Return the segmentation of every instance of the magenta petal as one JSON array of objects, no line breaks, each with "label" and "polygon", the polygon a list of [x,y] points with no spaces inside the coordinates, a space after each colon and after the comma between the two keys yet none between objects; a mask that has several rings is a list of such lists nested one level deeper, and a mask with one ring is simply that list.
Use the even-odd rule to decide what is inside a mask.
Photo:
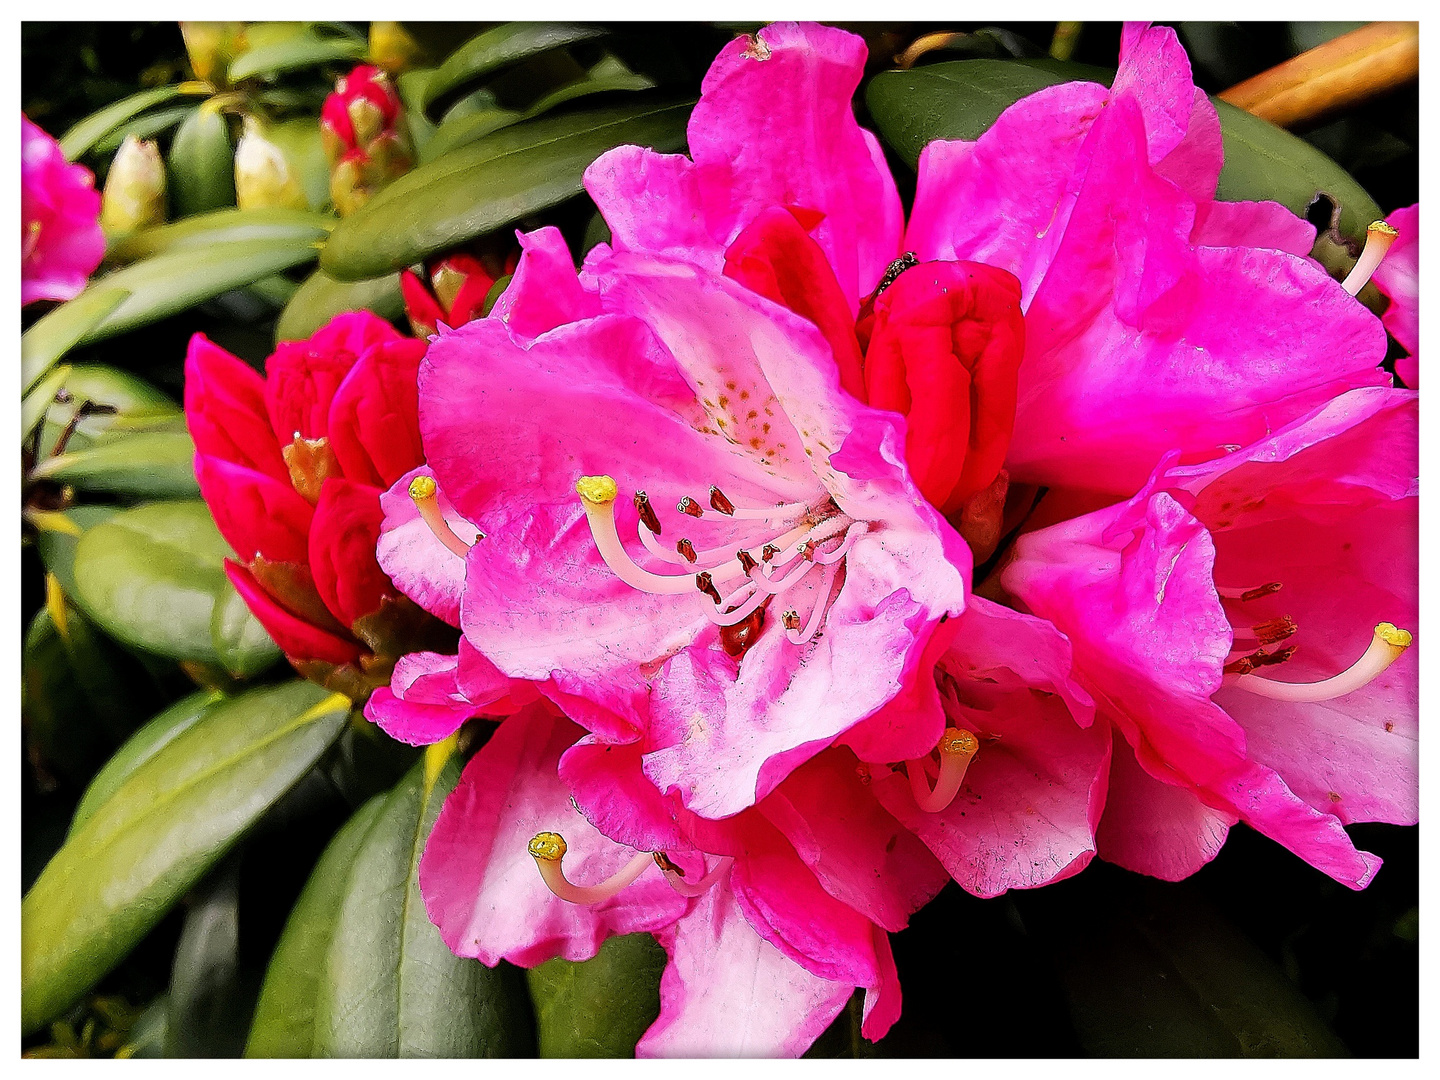
[{"label": "magenta petal", "polygon": [[596,297],[582,289],[568,248],[559,230],[551,225],[529,233],[516,233],[522,252],[512,280],[494,306],[490,316],[497,319],[517,338],[532,339],[563,324],[600,315],[600,307]]},{"label": "magenta petal", "polygon": [[389,581],[374,558],[382,520],[379,490],[369,485],[329,476],[323,483],[310,526],[308,544],[309,563],[317,590],[326,606],[344,626],[349,627],[359,618],[376,613],[386,595],[394,596]]},{"label": "magenta petal", "polygon": [[360,356],[374,345],[401,340],[401,336],[389,323],[367,310],[339,314],[305,341],[281,342],[267,361],[267,407],[276,437],[282,445],[289,445],[296,433],[308,439],[327,436],[329,411],[336,392]]},{"label": "magenta petal", "polygon": [[190,339],[185,362],[184,405],[187,425],[199,455],[222,459],[266,474],[283,483],[290,484],[289,473],[272,430],[265,405],[265,381],[251,366],[208,340],[203,334],[196,334]]},{"label": "magenta petal", "polygon": [[330,404],[326,425],[330,445],[347,479],[384,489],[423,462],[418,420],[417,377],[419,364],[425,353],[425,343],[409,339],[383,342],[366,350],[340,383]]},{"label": "magenta petal", "polygon": [[316,660],[341,665],[357,660],[362,650],[357,642],[340,638],[292,614],[270,595],[242,565],[226,559],[224,566],[227,576],[250,610],[287,657],[297,660]]},{"label": "magenta petal", "polygon": [[221,533],[239,557],[247,562],[258,555],[269,561],[305,564],[308,560],[308,534],[313,514],[312,507],[291,486],[268,475],[225,460],[196,454],[195,462],[197,483]]},{"label": "magenta petal", "polygon": [[[1419,295],[1419,245],[1420,239],[1418,203],[1398,210],[1385,220],[1400,233],[1372,277],[1375,286],[1392,301],[1381,317],[1386,328],[1399,344],[1414,356],[1418,353]],[[1418,377],[1414,374],[1409,378],[1402,374],[1405,384],[1413,389],[1418,388]]]},{"label": "magenta petal", "polygon": [[673,850],[690,846],[679,830],[673,800],[663,797],[642,771],[640,743],[611,744],[590,734],[573,745],[560,759],[559,774],[572,793],[579,809],[589,822],[612,840],[640,850]]},{"label": "magenta petal", "polygon": [[1286,252],[1304,258],[1310,255],[1316,236],[1316,228],[1280,204],[1266,201],[1250,202],[1208,202],[1197,207],[1196,220],[1190,239],[1195,246],[1264,248]]},{"label": "magenta petal", "polygon": [[882,1038],[900,1017],[902,1002],[901,989],[896,966],[888,937],[884,930],[877,926],[871,928],[879,972],[879,982],[877,986],[867,988],[864,997],[861,1031],[863,1037],[873,1042]]},{"label": "magenta petal", "polygon": [[20,154],[21,177],[21,306],[40,300],[67,301],[80,294],[104,256],[105,238],[98,220],[102,201],[90,171],[81,165],[68,163],[57,141],[22,114]]},{"label": "magenta petal", "polygon": [[502,959],[527,967],[558,956],[572,960],[590,959],[608,935],[657,930],[676,921],[690,903],[669,887],[656,867],[610,899],[594,905],[576,905],[555,897],[545,885],[528,850],[529,841],[538,831],[558,831],[569,845],[563,868],[570,879],[583,885],[599,881],[618,871],[636,852],[602,837],[571,805],[569,792],[555,772],[559,757],[582,733],[577,727],[536,705],[505,720],[467,766],[443,808],[420,859],[420,885],[428,915],[451,950],[493,966]]},{"label": "magenta petal", "polygon": [[[453,626],[459,626],[461,597],[465,581],[465,560],[444,545],[421,518],[408,488],[416,476],[434,476],[427,465],[403,474],[379,499],[384,518],[376,550],[377,561],[399,591],[427,611]],[[443,518],[462,541],[471,544],[476,542],[478,530],[455,510],[444,490],[437,491],[438,504]]]},{"label": "magenta petal", "polygon": [[636,1047],[636,1057],[692,1058],[707,1057],[799,1057],[844,1009],[853,987],[817,977],[785,956],[750,927],[727,882],[722,881],[697,900],[691,911],[672,928],[656,933],[670,958],[661,981],[661,1012]]},{"label": "magenta petal", "polygon": [[396,663],[390,687],[380,687],[372,695],[365,707],[365,716],[394,738],[412,745],[422,745],[441,741],[455,732],[465,720],[479,712],[478,707],[460,694],[456,685],[457,657],[434,653],[409,653]]}]

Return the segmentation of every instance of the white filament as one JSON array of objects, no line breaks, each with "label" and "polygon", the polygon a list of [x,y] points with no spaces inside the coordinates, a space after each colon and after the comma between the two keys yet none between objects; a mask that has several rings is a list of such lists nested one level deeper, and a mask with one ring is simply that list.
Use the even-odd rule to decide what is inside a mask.
[{"label": "white filament", "polygon": [[595,904],[611,898],[638,878],[654,860],[649,853],[638,853],[615,874],[598,884],[590,886],[580,886],[569,881],[564,874],[561,860],[535,859],[541,875],[549,890],[562,900],[577,904]]},{"label": "white filament", "polygon": [[1252,674],[1240,675],[1234,685],[1249,692],[1272,699],[1294,702],[1323,702],[1346,695],[1364,687],[1385,671],[1405,650],[1406,645],[1391,644],[1378,628],[1367,650],[1357,662],[1344,672],[1327,679],[1310,683],[1292,683],[1276,681]]}]

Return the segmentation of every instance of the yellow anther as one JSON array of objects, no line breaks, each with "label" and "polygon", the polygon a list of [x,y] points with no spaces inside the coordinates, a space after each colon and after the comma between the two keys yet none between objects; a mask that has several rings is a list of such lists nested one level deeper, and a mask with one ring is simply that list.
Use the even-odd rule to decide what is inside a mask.
[{"label": "yellow anther", "polygon": [[614,502],[618,493],[616,482],[610,477],[605,475],[597,476],[583,476],[576,482],[576,491],[586,502],[597,505],[606,505]]},{"label": "yellow anther", "polygon": [[537,834],[529,841],[528,848],[530,854],[538,860],[546,862],[559,862],[566,853],[567,845],[563,838],[557,833],[545,831]]},{"label": "yellow anther", "polygon": [[940,740],[938,746],[941,755],[962,755],[968,757],[973,755],[978,748],[978,741],[975,735],[967,730],[955,728],[947,728]]},{"label": "yellow anther", "polygon": [[1385,220],[1376,220],[1367,227],[1367,234],[1372,233],[1393,238],[1398,236],[1398,231]]},{"label": "yellow anther", "polygon": [[437,490],[437,484],[432,476],[422,474],[416,476],[411,482],[408,489],[411,499],[417,501],[435,497]]},{"label": "yellow anther", "polygon": [[1411,633],[1388,622],[1382,622],[1375,627],[1375,634],[1387,644],[1398,649],[1405,649],[1411,645],[1413,638]]}]

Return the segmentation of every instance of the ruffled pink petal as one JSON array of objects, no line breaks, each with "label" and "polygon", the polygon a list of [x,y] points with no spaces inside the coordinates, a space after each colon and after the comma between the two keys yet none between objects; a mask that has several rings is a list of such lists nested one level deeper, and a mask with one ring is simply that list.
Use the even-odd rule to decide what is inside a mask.
[{"label": "ruffled pink petal", "polygon": [[1114,740],[1107,797],[1096,835],[1100,857],[1132,871],[1171,881],[1179,881],[1195,873],[1218,854],[1238,816],[1206,805],[1193,791],[1156,780],[1137,764],[1133,752],[1123,739]]},{"label": "ruffled pink petal", "polygon": [[1279,204],[1267,201],[1217,202],[1211,201],[1197,205],[1195,224],[1189,240],[1196,246],[1265,248],[1289,253],[1303,258],[1309,255],[1314,245],[1317,228]]},{"label": "ruffled pink petal", "polygon": [[455,732],[465,720],[480,712],[480,708],[460,694],[456,684],[457,657],[428,652],[409,653],[396,663],[390,687],[380,687],[372,695],[365,707],[365,716],[394,738],[411,745],[423,745],[441,741]]},{"label": "ruffled pink petal", "polygon": [[[451,551],[439,540],[420,516],[408,488],[416,476],[434,476],[427,465],[403,474],[379,499],[384,518],[376,548],[377,561],[399,591],[427,611],[453,626],[459,626],[461,597],[465,582],[465,560]],[[443,519],[463,542],[474,545],[479,530],[456,511],[444,490],[439,488],[436,495]]]},{"label": "ruffled pink petal", "polygon": [[[1400,233],[1372,277],[1375,286],[1392,301],[1381,317],[1386,328],[1399,344],[1414,356],[1418,353],[1419,293],[1419,217],[1418,203],[1395,211],[1385,220]],[[1418,389],[1418,377],[1412,372],[1411,377],[1401,376],[1409,387]]]},{"label": "ruffled pink petal", "polygon": [[326,426],[330,445],[347,479],[384,489],[423,462],[418,416],[417,372],[425,351],[425,343],[409,339],[382,342],[363,353],[338,387],[331,402]]},{"label": "ruffled pink petal", "polygon": [[685,917],[655,935],[671,958],[661,979],[661,1012],[636,1047],[636,1057],[692,1058],[707,1057],[798,1057],[824,1032],[849,999],[853,987],[817,977],[785,956],[755,931],[743,915],[727,882],[722,881],[703,895]]},{"label": "ruffled pink petal", "polygon": [[568,248],[559,230],[551,225],[529,233],[515,233],[523,250],[512,280],[496,303],[490,316],[499,320],[517,339],[532,339],[559,326],[598,315],[601,310],[596,296],[582,289]]},{"label": "ruffled pink petal", "polygon": [[606,152],[588,167],[583,178],[586,189],[600,209],[612,234],[613,250],[647,252],[683,259],[718,273],[723,268],[724,252],[730,241],[711,235],[706,223],[712,218],[723,222],[730,214],[723,189],[713,196],[717,205],[708,208],[699,179],[700,167],[684,155],[663,155],[647,148],[625,145]]},{"label": "ruffled pink petal", "polygon": [[757,809],[787,838],[826,892],[889,931],[903,930],[911,914],[937,895],[948,879],[944,869],[916,837],[877,803],[854,755],[846,749],[833,747],[795,770]]},{"label": "ruffled pink petal", "polygon": [[289,485],[290,477],[266,412],[264,379],[249,365],[208,340],[203,334],[194,334],[188,346],[185,365],[184,405],[187,425],[199,455],[225,460],[266,474]]},{"label": "ruffled pink petal", "polygon": [[287,657],[296,660],[317,660],[338,665],[343,665],[357,660],[362,650],[357,642],[338,637],[294,615],[273,598],[242,565],[227,559],[224,565],[227,576],[250,610]]},{"label": "ruffled pink petal", "polygon": [[67,301],[79,295],[104,256],[105,238],[98,221],[101,205],[101,195],[94,187],[94,177],[84,166],[67,162],[57,141],[22,114],[21,141],[21,306],[40,300]]},{"label": "ruffled pink petal", "polygon": [[290,484],[238,464],[196,453],[195,472],[200,490],[213,515],[217,528],[239,557],[248,561],[258,555],[269,561],[305,564],[308,559],[308,535],[313,514],[312,507]]},{"label": "ruffled pink petal", "polygon": [[691,846],[677,823],[675,799],[663,796],[643,773],[640,742],[615,744],[603,741],[594,735],[587,735],[572,746],[560,759],[559,774],[570,790],[581,813],[601,832],[615,841],[637,849],[670,851]]},{"label": "ruffled pink petal", "polygon": [[466,767],[456,788],[447,799],[420,860],[420,886],[428,914],[453,952],[494,966],[501,958],[528,968],[556,956],[571,960],[590,959],[608,935],[654,930],[673,924],[690,904],[666,884],[658,868],[647,869],[637,881],[604,902],[577,906],[554,896],[546,887],[528,850],[528,841],[541,830],[561,833],[569,848],[563,864],[567,878],[581,884],[597,883],[620,869],[636,852],[602,837],[571,804],[568,790],[555,771],[560,756],[583,732],[537,704],[505,720]]},{"label": "ruffled pink petal", "polygon": [[266,392],[267,408],[276,437],[282,445],[289,445],[297,433],[305,438],[312,439],[327,436],[329,411],[336,392],[360,356],[372,346],[401,340],[401,335],[386,321],[367,310],[340,314],[304,341],[279,343],[266,364]]}]

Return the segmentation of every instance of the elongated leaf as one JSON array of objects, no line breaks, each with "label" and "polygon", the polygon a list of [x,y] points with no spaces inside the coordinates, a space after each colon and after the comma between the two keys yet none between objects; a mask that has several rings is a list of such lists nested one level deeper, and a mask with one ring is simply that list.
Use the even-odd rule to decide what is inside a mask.
[{"label": "elongated leaf", "polygon": [[153,111],[140,116],[116,128],[96,143],[93,149],[96,154],[114,153],[128,136],[133,135],[141,139],[152,139],[181,123],[189,115],[193,114],[196,108],[192,103]]},{"label": "elongated leaf", "polygon": [[420,856],[445,797],[458,781],[460,761],[445,761],[445,747],[433,747],[387,798],[355,856],[338,911],[316,998],[314,1017],[314,1055],[329,1057],[500,1057],[530,1052],[528,1008],[519,973],[507,966],[494,969],[452,954],[426,916],[416,876]]},{"label": "elongated leaf", "polygon": [[253,1058],[288,1058],[311,1057],[314,1047],[314,1007],[327,952],[333,939],[335,924],[356,855],[387,799],[379,794],[364,804],[332,838],[313,870],[290,915],[268,967],[244,1054]]},{"label": "elongated leaf", "polygon": [[20,433],[22,440],[26,439],[34,429],[45,417],[48,410],[56,404],[55,395],[61,388],[72,370],[71,365],[63,365],[53,369],[28,392],[22,401]]},{"label": "elongated leaf", "polygon": [[168,158],[169,191],[174,211],[179,216],[188,217],[235,205],[234,151],[226,118],[210,101],[191,112],[181,125],[172,142]]},{"label": "elongated leaf", "polygon": [[206,92],[201,83],[170,85],[142,91],[113,103],[77,122],[58,141],[67,159],[73,161],[92,149],[96,143],[115,128],[144,110],[169,100],[183,93],[193,94]]},{"label": "elongated leaf", "polygon": [[640,933],[608,938],[592,960],[577,963],[559,959],[549,961],[526,972],[535,1009],[541,1058],[633,1058],[635,1045],[659,1013],[659,981],[666,963],[665,953],[649,934]]},{"label": "elongated leaf", "polygon": [[116,244],[106,255],[112,261],[127,263],[182,249],[201,249],[227,243],[247,241],[288,241],[318,244],[326,238],[337,221],[333,217],[308,211],[283,208],[245,209],[228,208],[187,218],[181,221],[131,234]]},{"label": "elongated leaf", "polygon": [[116,508],[107,506],[81,505],[66,510],[40,513],[27,512],[27,518],[40,529],[35,542],[47,573],[55,575],[65,595],[74,598],[76,594],[74,571],[75,554],[80,539],[86,531],[108,520],[118,512]]},{"label": "elongated leaf", "polygon": [[173,659],[220,663],[236,676],[253,674],[275,660],[277,652],[224,575],[223,560],[233,554],[217,530],[203,501],[148,502],[121,512],[84,532],[76,546],[74,564],[75,598],[84,611],[106,631],[123,642]]},{"label": "elongated leaf", "polygon": [[359,280],[393,272],[580,193],[584,171],[597,156],[617,145],[635,143],[670,152],[681,145],[692,102],[663,103],[648,102],[542,118],[496,132],[417,169],[388,186],[358,212],[341,221],[322,253],[321,269],[338,280]]},{"label": "elongated leaf", "polygon": [[334,62],[359,60],[365,53],[365,42],[346,37],[322,37],[309,29],[288,39],[256,46],[241,54],[230,64],[228,76],[232,83],[255,76],[272,76],[285,72]]},{"label": "elongated leaf", "polygon": [[130,295],[125,288],[90,285],[81,295],[49,312],[29,328],[21,337],[21,378],[22,392],[30,390],[49,368],[109,316]]},{"label": "elongated leaf", "polygon": [[130,433],[185,430],[182,412],[175,402],[148,382],[128,372],[100,364],[75,364],[62,382],[68,400],[54,402],[46,411],[45,424],[38,445],[39,457],[46,459],[52,454],[59,438],[84,405],[103,406],[103,410],[84,415],[76,422],[65,447],[67,452],[86,449],[109,437],[120,438]]},{"label": "elongated leaf", "polygon": [[166,1058],[233,1058],[242,1052],[248,1024],[250,1003],[245,976],[240,967],[240,898],[238,853],[233,853],[206,876],[188,897],[184,925],[174,954],[168,998],[165,1050]]},{"label": "elongated leaf", "polygon": [[133,772],[95,814],[67,840],[21,903],[21,969],[22,1031],[28,1035],[67,1007],[104,976],[269,806],[309,769],[339,733],[350,711],[350,700],[299,680],[246,693],[215,710]]},{"label": "elongated leaf", "polygon": [[121,303],[80,338],[80,344],[91,343],[143,326],[271,274],[312,261],[318,253],[314,241],[276,238],[177,248],[121,269],[99,280],[104,289],[124,289],[128,294]]},{"label": "elongated leaf", "polygon": [[374,279],[354,282],[336,282],[317,269],[297,290],[277,320],[276,341],[304,340],[335,316],[347,311],[368,310],[390,321],[401,318],[405,311],[398,273]]},{"label": "elongated leaf", "polygon": [[92,779],[74,812],[69,831],[72,835],[104,805],[136,770],[205,717],[208,713],[225,701],[223,695],[213,690],[200,690],[180,700],[156,716],[133,734]]},{"label": "elongated leaf", "polygon": [[80,490],[149,498],[181,498],[198,496],[199,492],[193,469],[194,444],[186,432],[138,433],[110,440],[102,445],[43,459],[32,472],[32,476],[70,484]]},{"label": "elongated leaf", "polygon": [[438,120],[443,109],[461,90],[511,65],[548,51],[603,36],[606,32],[602,28],[568,24],[511,22],[481,33],[455,50],[427,81],[423,99],[425,111],[432,120]]}]

